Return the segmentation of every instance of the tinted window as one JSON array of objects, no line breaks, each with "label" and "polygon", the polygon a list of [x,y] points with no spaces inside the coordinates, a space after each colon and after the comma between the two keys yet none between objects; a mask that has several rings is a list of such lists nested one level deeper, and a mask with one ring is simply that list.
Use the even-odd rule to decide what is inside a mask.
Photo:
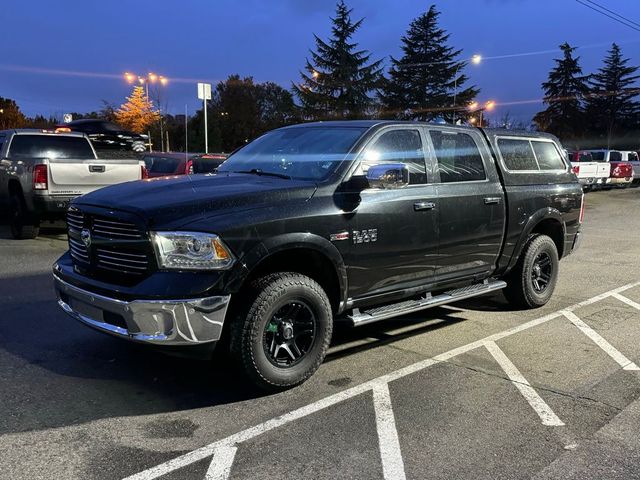
[{"label": "tinted window", "polygon": [[579,162],[593,162],[593,156],[588,152],[581,152],[579,155]]},{"label": "tinted window", "polygon": [[213,173],[217,171],[218,167],[222,164],[224,160],[211,159],[195,158],[192,163],[193,169],[193,173],[199,174],[202,173]]},{"label": "tinted window", "polygon": [[617,151],[611,151],[609,157],[609,161],[611,162],[615,162],[622,161],[622,157],[621,152]]},{"label": "tinted window", "polygon": [[594,161],[599,162],[603,162],[605,159],[605,152],[599,151],[595,152],[592,152],[592,157]]},{"label": "tinted window", "polygon": [[289,176],[293,178],[315,180],[326,179],[346,157],[353,146],[366,130],[366,128],[347,127],[296,127],[277,130],[267,133],[239,150],[228,158],[220,168],[219,172],[239,172],[257,170],[267,173],[271,173]]},{"label": "tinted window", "polygon": [[[635,152],[629,152],[628,155],[628,160],[631,161],[638,161],[638,154]],[[2,138],[0,138],[0,150],[1,148],[1,144]]]},{"label": "tinted window", "polygon": [[508,170],[513,171],[537,170],[539,169],[529,140],[523,139],[510,139],[500,138],[497,142],[501,155]]},{"label": "tinted window", "polygon": [[564,170],[566,167],[561,157],[553,143],[549,142],[535,141],[531,141],[537,159],[540,170]]},{"label": "tinted window", "polygon": [[1,135],[0,138],[0,153],[2,152],[2,148],[5,140],[5,136],[3,135]]},{"label": "tinted window", "polygon": [[51,158],[74,159],[93,158],[95,157],[88,141],[82,137],[57,136],[53,135],[15,135],[11,142],[9,154],[9,158]]},{"label": "tinted window", "polygon": [[383,134],[376,140],[374,144],[368,147],[363,156],[363,160],[360,166],[362,173],[366,173],[369,167],[377,164],[394,163],[404,163],[407,167],[409,171],[409,184],[423,184],[427,181],[425,160],[422,142],[419,130],[400,129],[390,131]]},{"label": "tinted window", "polygon": [[441,183],[472,181],[484,180],[486,178],[482,158],[476,143],[471,136],[465,133],[458,133],[438,131],[430,131],[430,136],[434,147]]},{"label": "tinted window", "polygon": [[159,157],[148,157],[148,156],[144,158],[147,170],[151,173],[166,174],[174,174],[182,162],[181,160],[173,158]]}]

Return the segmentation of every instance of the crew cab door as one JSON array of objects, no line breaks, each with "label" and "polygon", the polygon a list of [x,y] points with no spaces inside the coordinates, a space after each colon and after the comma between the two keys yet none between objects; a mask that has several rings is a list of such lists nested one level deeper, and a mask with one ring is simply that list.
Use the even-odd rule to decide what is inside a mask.
[{"label": "crew cab door", "polygon": [[505,197],[495,166],[485,143],[479,132],[430,127],[427,132],[436,167],[437,195],[437,205],[439,228],[439,242],[436,274],[439,281],[470,277],[484,277],[495,269],[502,243],[505,225]]},{"label": "crew cab door", "polygon": [[395,189],[365,188],[360,194],[360,202],[356,209],[352,224],[350,257],[347,264],[351,297],[375,294],[424,284],[433,278],[437,249],[437,226],[435,206],[436,188],[432,181],[432,172],[426,168],[425,155],[425,139],[422,130],[414,126],[395,126],[383,129],[374,136],[364,148],[356,175],[365,175],[370,166],[388,163],[403,163],[409,168],[409,185]]}]

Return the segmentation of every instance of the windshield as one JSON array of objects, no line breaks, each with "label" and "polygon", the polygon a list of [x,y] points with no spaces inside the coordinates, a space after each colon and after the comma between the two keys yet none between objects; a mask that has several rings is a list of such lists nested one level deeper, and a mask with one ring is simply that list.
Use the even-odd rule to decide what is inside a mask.
[{"label": "windshield", "polygon": [[272,174],[286,176],[291,178],[309,180],[322,180],[327,178],[345,158],[355,143],[367,129],[351,127],[297,127],[273,131],[257,139],[234,154],[217,170],[221,172],[249,172],[259,174]]}]

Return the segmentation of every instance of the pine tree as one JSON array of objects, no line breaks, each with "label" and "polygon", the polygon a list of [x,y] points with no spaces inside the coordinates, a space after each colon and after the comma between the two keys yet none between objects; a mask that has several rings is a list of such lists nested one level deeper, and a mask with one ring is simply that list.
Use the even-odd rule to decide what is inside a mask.
[{"label": "pine tree", "polygon": [[589,80],[590,91],[587,100],[587,114],[590,121],[590,131],[593,137],[601,139],[609,147],[617,137],[638,124],[640,115],[640,104],[636,99],[640,91],[634,84],[640,75],[634,75],[640,67],[634,66],[628,66],[629,59],[622,57],[621,49],[617,44],[613,43],[604,60],[604,65]]},{"label": "pine tree", "polygon": [[140,86],[135,86],[131,94],[127,99],[115,113],[116,122],[123,127],[137,133],[143,133],[154,123],[160,120],[160,116],[159,111],[155,110],[152,103],[145,94],[144,88]]},{"label": "pine tree", "polygon": [[447,45],[450,35],[438,26],[438,18],[440,14],[433,4],[427,12],[412,21],[408,30],[401,40],[403,54],[400,59],[391,58],[392,65],[389,71],[389,78],[385,81],[380,93],[384,116],[409,119],[430,120],[445,116],[452,119],[466,116],[465,106],[471,103],[480,91],[474,86],[462,88],[469,78],[462,72],[467,62],[457,60],[462,51]]},{"label": "pine tree", "polygon": [[19,107],[14,100],[7,98],[0,97],[0,130],[14,128],[22,128],[27,124],[27,120],[23,113],[21,112]]},{"label": "pine tree", "polygon": [[299,85],[293,84],[293,89],[302,106],[304,117],[311,119],[357,118],[369,115],[376,102],[370,95],[379,85],[382,73],[382,60],[370,62],[370,53],[366,50],[358,50],[358,44],[350,41],[352,37],[362,24],[363,18],[355,22],[351,19],[351,10],[340,0],[336,8],[336,16],[331,19],[333,24],[331,37],[326,43],[315,34],[316,51],[311,53],[311,61],[307,59],[304,72],[300,72],[303,82]]},{"label": "pine tree", "polygon": [[576,48],[565,43],[559,46],[563,53],[563,57],[555,60],[555,66],[549,73],[547,81],[542,84],[545,96],[544,103],[548,108],[536,114],[533,119],[538,129],[555,134],[564,142],[578,139],[583,135],[585,119],[583,105],[584,99],[588,90],[587,77],[582,75],[582,70],[579,64],[579,57],[572,56]]}]

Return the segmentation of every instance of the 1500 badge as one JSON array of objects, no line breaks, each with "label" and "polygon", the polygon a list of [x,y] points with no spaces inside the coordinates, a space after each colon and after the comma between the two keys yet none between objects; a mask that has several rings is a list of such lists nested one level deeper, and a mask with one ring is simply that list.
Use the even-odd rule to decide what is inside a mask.
[{"label": "1500 badge", "polygon": [[353,244],[372,243],[377,241],[377,229],[367,229],[365,230],[354,230],[352,233]]}]

